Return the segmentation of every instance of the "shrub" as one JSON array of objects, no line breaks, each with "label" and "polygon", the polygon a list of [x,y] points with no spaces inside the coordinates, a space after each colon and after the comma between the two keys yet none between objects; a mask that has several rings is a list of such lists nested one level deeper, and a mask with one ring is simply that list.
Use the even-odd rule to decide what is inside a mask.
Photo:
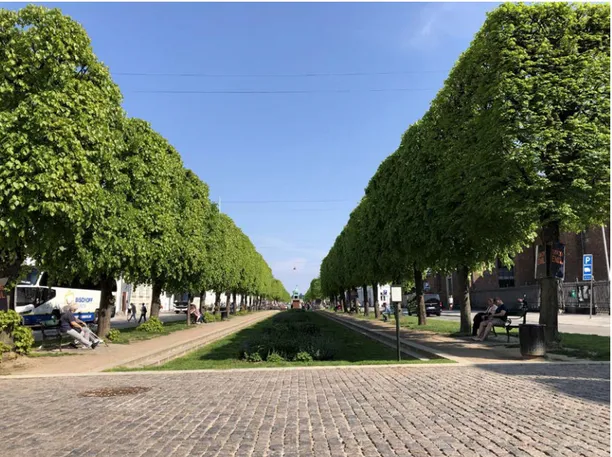
[{"label": "shrub", "polygon": [[267,362],[271,362],[275,363],[280,362],[286,361],[285,360],[281,355],[276,352],[272,352],[267,355],[266,360]]},{"label": "shrub", "polygon": [[34,343],[34,339],[33,334],[31,329],[20,325],[20,326],[14,328],[12,333],[14,345],[14,349],[16,353],[21,354],[28,355]]},{"label": "shrub", "polygon": [[313,361],[313,357],[307,352],[306,351],[302,351],[298,353],[297,353],[294,359],[295,361],[300,362],[309,362]]},{"label": "shrub", "polygon": [[246,354],[245,360],[249,362],[262,362],[263,360],[259,352],[254,352],[256,353]]},{"label": "shrub", "polygon": [[163,323],[156,317],[151,317],[148,321],[138,326],[138,330],[141,330],[146,332],[155,333],[163,333]]},{"label": "shrub", "polygon": [[121,335],[120,331],[117,329],[111,329],[108,334],[107,337],[108,340],[112,342],[120,339]]},{"label": "shrub", "polygon": [[9,352],[11,349],[18,354],[28,354],[30,351],[34,343],[34,337],[31,329],[22,325],[22,319],[20,315],[12,309],[8,311],[0,311],[0,333],[4,335],[0,352]]},{"label": "shrub", "polygon": [[22,318],[17,312],[13,310],[7,311],[0,311],[0,331],[5,331],[8,333],[12,333],[12,330],[22,324]]},{"label": "shrub", "polygon": [[203,319],[205,323],[216,322],[214,321],[218,320],[214,314],[209,312],[205,312],[203,315]]}]

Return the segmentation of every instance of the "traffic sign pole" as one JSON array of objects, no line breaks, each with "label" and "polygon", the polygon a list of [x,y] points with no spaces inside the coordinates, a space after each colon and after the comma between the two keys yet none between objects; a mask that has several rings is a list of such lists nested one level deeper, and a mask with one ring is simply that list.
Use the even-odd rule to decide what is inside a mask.
[{"label": "traffic sign pole", "polygon": [[593,279],[591,276],[591,280],[590,285],[591,283],[590,296],[590,319],[592,319],[593,303]]}]

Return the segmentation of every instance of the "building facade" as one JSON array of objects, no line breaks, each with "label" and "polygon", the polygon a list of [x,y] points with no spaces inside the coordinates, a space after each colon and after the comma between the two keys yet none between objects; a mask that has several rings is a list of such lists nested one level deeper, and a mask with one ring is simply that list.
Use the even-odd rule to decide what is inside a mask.
[{"label": "building facade", "polygon": [[[510,266],[503,265],[498,261],[495,268],[491,271],[486,271],[479,273],[473,273],[470,278],[470,287],[472,306],[477,309],[484,307],[488,297],[499,296],[506,303],[512,303],[526,295],[529,303],[539,303],[539,292],[535,276],[536,260],[536,242],[514,258],[514,264]],[[610,277],[610,227],[594,227],[580,233],[561,233],[560,240],[565,246],[565,256],[564,265],[565,271],[564,284],[580,284],[582,279],[582,263],[584,254],[593,254],[594,280],[599,284],[608,283],[608,292]],[[461,301],[461,293],[456,287],[458,276],[454,273],[448,276],[434,274],[427,277],[430,292],[440,294],[443,303],[448,307],[448,297],[452,295],[456,309]],[[606,299],[601,297],[599,306],[604,306]]]}]

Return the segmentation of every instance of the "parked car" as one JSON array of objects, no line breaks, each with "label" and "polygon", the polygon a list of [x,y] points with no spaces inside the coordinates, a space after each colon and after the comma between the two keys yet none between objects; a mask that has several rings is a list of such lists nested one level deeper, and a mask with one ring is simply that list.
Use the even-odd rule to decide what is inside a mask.
[{"label": "parked car", "polygon": [[443,307],[439,294],[424,294],[424,298],[426,311],[426,315],[428,316],[432,314],[439,316],[441,315],[442,305]]},{"label": "parked car", "polygon": [[186,313],[187,312],[188,304],[187,302],[174,302],[173,309],[173,311],[177,314],[181,313],[182,312]]},{"label": "parked car", "polygon": [[[424,296],[426,315],[429,316],[433,314],[437,316],[441,316],[442,304],[439,294],[431,294],[425,293]],[[414,294],[407,294],[407,307],[403,307],[403,314],[411,315],[418,312]]]}]

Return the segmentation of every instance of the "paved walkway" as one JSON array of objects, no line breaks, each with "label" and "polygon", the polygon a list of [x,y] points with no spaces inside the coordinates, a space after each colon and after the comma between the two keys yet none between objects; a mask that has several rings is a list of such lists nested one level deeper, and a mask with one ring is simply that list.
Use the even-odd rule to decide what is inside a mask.
[{"label": "paved walkway", "polygon": [[118,366],[131,365],[139,360],[146,359],[151,360],[160,359],[174,348],[175,353],[189,347],[190,343],[196,340],[204,344],[274,315],[275,311],[262,311],[242,316],[235,316],[231,320],[198,325],[191,329],[179,331],[160,337],[128,344],[111,344],[107,347],[101,343],[95,350],[85,349],[71,350],[79,355],[71,356],[27,358],[21,358],[12,366],[6,363],[0,364],[0,374],[23,375],[47,375],[100,372]]},{"label": "paved walkway", "polygon": [[[511,336],[510,345],[507,344],[507,337],[505,333],[498,332],[498,337],[490,336],[485,343],[475,342],[470,338],[461,338],[451,337],[427,331],[422,331],[415,329],[409,329],[401,328],[400,333],[400,339],[403,343],[424,346],[437,355],[465,364],[492,363],[525,362],[520,353],[518,338]],[[345,319],[358,324],[372,331],[390,336],[395,340],[395,321],[385,322],[381,321],[361,319],[342,313],[331,313],[323,311],[323,315],[330,314],[337,319]],[[530,362],[540,362],[541,360],[534,359]]]},{"label": "paved walkway", "polygon": [[[547,364],[468,366],[448,365],[430,366],[322,368],[303,370],[253,370],[249,371],[122,373],[87,376],[20,379],[0,379],[3,403],[0,409],[0,455],[15,457],[190,457],[373,457],[377,456],[430,457],[593,457],[610,456],[610,364],[574,365]],[[87,391],[140,386],[151,390],[125,396],[99,398],[81,395]]]}]

